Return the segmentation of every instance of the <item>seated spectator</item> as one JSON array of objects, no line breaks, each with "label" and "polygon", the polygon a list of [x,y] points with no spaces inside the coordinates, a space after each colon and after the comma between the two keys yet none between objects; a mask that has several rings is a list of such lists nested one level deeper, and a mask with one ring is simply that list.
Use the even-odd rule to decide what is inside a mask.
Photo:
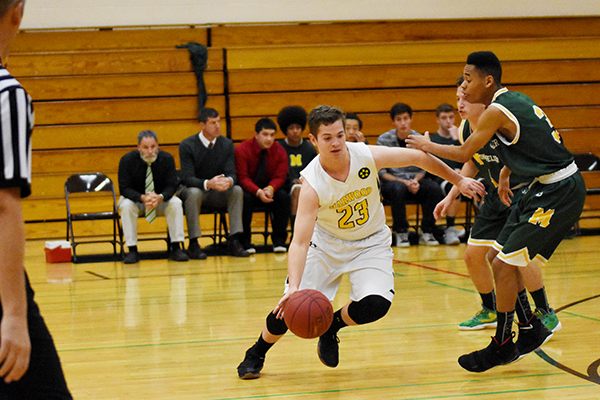
[{"label": "seated spectator", "polygon": [[138,134],[138,149],[125,154],[120,160],[118,172],[119,189],[120,191],[119,208],[126,245],[129,250],[123,261],[128,264],[139,262],[140,258],[137,246],[137,221],[139,217],[145,215],[148,222],[152,223],[157,215],[166,217],[171,243],[170,258],[175,261],[188,261],[189,257],[181,247],[185,237],[184,232],[182,202],[178,197],[174,196],[177,186],[177,176],[174,158],[168,153],[160,150],[156,133],[150,130],[144,130]]},{"label": "seated spectator", "polygon": [[353,113],[345,113],[345,125],[346,141],[351,142],[361,142],[368,143],[363,134],[362,131],[363,124],[357,114]]},{"label": "seated spectator", "polygon": [[[393,223],[392,229],[394,234],[396,246],[406,247],[410,245],[408,234],[409,225],[406,216],[406,201],[414,201],[422,206],[423,214],[420,237],[420,243],[430,245],[440,245],[434,236],[435,220],[433,213],[436,205],[444,197],[438,183],[426,178],[426,172],[418,167],[412,166],[400,168],[384,168],[379,171],[383,198],[391,203]],[[390,115],[395,128],[379,136],[376,144],[391,147],[406,147],[405,140],[409,134],[420,135],[415,131],[411,129],[412,117],[412,108],[406,104],[398,103],[391,108]]]},{"label": "seated spectator", "polygon": [[214,209],[227,208],[229,216],[229,225],[230,235],[227,242],[228,254],[237,257],[248,257],[249,253],[245,251],[241,243],[243,229],[242,222],[243,194],[241,187],[235,184],[237,179],[235,165],[234,146],[232,140],[221,135],[220,128],[220,118],[218,112],[211,108],[204,108],[199,113],[199,124],[201,132],[185,139],[179,145],[182,181],[178,193],[183,200],[188,230],[189,242],[188,253],[192,259],[204,259],[208,257],[199,244],[198,240],[202,235],[199,220],[200,209],[203,204]]},{"label": "seated spectator", "polygon": [[287,153],[281,145],[275,142],[276,124],[268,118],[262,118],[255,124],[255,137],[245,141],[235,149],[236,169],[240,184],[244,190],[243,218],[244,236],[243,245],[251,252],[256,252],[251,242],[251,228],[252,214],[257,207],[265,207],[272,215],[272,238],[274,252],[286,252],[287,229],[290,212],[290,200],[289,191],[284,188],[289,167],[287,160]]},{"label": "seated spectator", "polygon": [[[460,145],[458,138],[458,131],[455,125],[455,116],[454,109],[450,104],[444,103],[436,108],[436,117],[438,124],[438,129],[436,133],[430,135],[431,141],[441,144],[450,145]],[[460,236],[465,234],[465,230],[459,231],[455,225],[455,220],[460,204],[460,197],[457,197],[447,209],[446,219],[447,225],[444,238],[445,244],[456,245],[460,243]],[[439,184],[442,189],[444,196],[448,194],[453,185],[438,176],[428,175]],[[442,159],[446,164],[458,172],[460,172],[463,164],[452,160]]]},{"label": "seated spectator", "polygon": [[301,185],[300,178],[300,173],[304,168],[317,154],[315,147],[309,141],[302,138],[302,133],[306,127],[307,119],[307,113],[302,107],[296,106],[289,106],[282,109],[278,114],[277,121],[280,129],[286,136],[286,138],[277,142],[286,150],[288,157],[289,170],[285,186],[290,195],[290,223],[293,235],[299,193]]}]

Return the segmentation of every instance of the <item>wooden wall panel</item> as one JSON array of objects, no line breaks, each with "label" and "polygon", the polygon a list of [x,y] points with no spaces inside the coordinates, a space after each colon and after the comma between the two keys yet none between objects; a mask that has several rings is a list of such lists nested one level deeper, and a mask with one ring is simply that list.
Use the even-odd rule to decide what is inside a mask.
[{"label": "wooden wall panel", "polygon": [[106,28],[62,30],[23,30],[18,34],[12,49],[12,53],[52,52],[69,51],[85,51],[114,49],[118,50],[127,49],[154,48],[172,48],[178,45],[194,42],[206,45],[208,41],[208,27],[163,27],[131,28],[124,27],[122,28]]},{"label": "wooden wall panel", "polygon": [[[62,100],[85,99],[112,98],[162,97],[173,96],[197,95],[198,89],[196,75],[190,72],[176,72],[172,73],[122,74],[95,76],[73,76],[51,77],[21,78],[20,82],[27,90],[31,97],[37,101],[48,100]],[[219,95],[224,93],[224,77],[222,71],[206,72],[203,77],[208,95]]]},{"label": "wooden wall panel", "polygon": [[471,52],[485,49],[493,52],[503,61],[565,60],[572,59],[600,59],[600,37],[590,37],[588,38],[518,39],[506,40],[497,39],[493,40],[421,41],[393,43],[355,44],[342,45],[336,44],[324,45],[250,47],[228,48],[227,53],[227,64],[229,69],[286,68],[300,68],[369,65],[383,65],[433,63],[464,63]]},{"label": "wooden wall panel", "polygon": [[257,46],[346,43],[370,43],[400,41],[435,40],[482,39],[542,37],[566,37],[589,36],[591,32],[600,32],[600,17],[591,17],[572,18],[566,17],[463,20],[427,20],[374,21],[333,23],[322,22],[295,24],[220,25],[211,28],[212,46],[228,47],[235,46]]},{"label": "wooden wall panel", "polygon": [[[126,51],[121,50],[63,53],[49,53],[15,54],[10,57],[10,63],[11,73],[17,77],[52,76],[95,75],[134,73],[171,72],[192,72],[192,66],[187,49],[171,49],[133,50]],[[207,70],[223,70],[223,49],[209,48]]]}]

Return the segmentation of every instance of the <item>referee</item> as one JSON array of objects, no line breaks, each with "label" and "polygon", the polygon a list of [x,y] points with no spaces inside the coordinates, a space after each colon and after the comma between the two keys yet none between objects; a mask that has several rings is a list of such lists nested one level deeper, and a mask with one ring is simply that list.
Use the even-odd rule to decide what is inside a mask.
[{"label": "referee", "polygon": [[33,110],[31,99],[16,79],[4,68],[10,48],[18,31],[23,16],[24,0],[0,0],[0,195],[0,383],[0,399],[6,400],[25,399],[73,399],[68,389],[53,341],[34,299],[34,293],[29,283],[24,267],[25,232],[20,199],[31,194],[31,136],[33,125]]}]

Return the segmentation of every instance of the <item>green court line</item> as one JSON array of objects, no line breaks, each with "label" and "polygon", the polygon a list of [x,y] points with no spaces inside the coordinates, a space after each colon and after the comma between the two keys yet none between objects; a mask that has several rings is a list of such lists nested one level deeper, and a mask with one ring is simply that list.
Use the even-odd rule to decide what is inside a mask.
[{"label": "green court line", "polygon": [[565,311],[561,311],[560,314],[563,315],[563,314],[581,318],[594,321],[596,322],[600,322],[600,319],[586,316],[574,313]]},{"label": "green court line", "polygon": [[[426,282],[436,285],[455,289],[472,293],[477,293],[476,290],[473,290],[451,285],[446,284],[430,280],[426,280]],[[587,316],[570,312],[566,311],[560,311],[560,315],[568,315],[573,317],[577,317],[593,321],[600,322],[600,319]]]},{"label": "green court line", "polygon": [[[356,388],[329,390],[306,392],[301,392],[282,394],[262,395],[258,395],[238,397],[232,397],[213,399],[211,400],[242,400],[262,398],[277,398],[286,396],[306,396],[331,393],[344,393],[362,391],[367,391],[391,389],[399,389],[439,385],[460,384],[476,381],[489,382],[487,381],[502,379],[516,379],[531,378],[558,375],[563,374],[545,374],[521,376],[508,378],[494,378],[488,379],[466,380],[443,382],[436,382],[373,387],[361,388]],[[558,390],[596,386],[594,385],[587,384],[583,385],[575,385],[528,389],[512,390],[489,392],[485,392],[466,394],[461,394],[445,395],[422,397],[404,398],[398,398],[404,400],[424,400],[443,399],[458,398],[480,396],[486,396],[498,394],[520,393],[551,390]]]},{"label": "green court line", "polygon": [[[86,351],[108,350],[136,348],[155,347],[169,346],[192,345],[216,343],[236,342],[243,341],[251,341],[256,339],[254,336],[252,337],[218,339],[212,339],[176,342],[154,343],[109,346],[85,348],[65,349],[59,350],[59,353]],[[373,329],[371,328],[364,329],[356,328],[351,330],[340,332],[340,335],[345,336],[359,333],[370,332],[398,331],[451,327],[456,326],[450,322],[449,324],[423,325],[417,325],[402,327],[394,327]],[[580,317],[597,321],[599,320],[563,311],[561,314],[566,314],[575,317]]]},{"label": "green court line", "polygon": [[[234,338],[222,339],[212,339],[189,341],[176,342],[154,343],[135,344],[83,348],[65,349],[59,350],[59,353],[86,351],[88,351],[122,349],[135,348],[154,347],[171,346],[185,345],[204,344],[226,342],[251,341],[257,340],[255,336],[251,337]],[[421,326],[399,327],[372,329],[353,329],[350,331],[339,332],[342,336],[367,332],[390,331],[394,331],[414,329],[432,328],[454,326],[454,324],[440,324],[436,325],[425,325]]]},{"label": "green court line", "polygon": [[200,340],[194,341],[173,342],[159,343],[149,343],[141,344],[121,345],[110,346],[96,347],[84,348],[68,349],[63,349],[57,351],[60,353],[78,352],[85,351],[112,350],[119,349],[147,348],[152,347],[174,346],[187,345],[204,344],[224,342],[231,342],[244,341],[255,340],[256,336],[252,338],[245,338],[223,339]]},{"label": "green court line", "polygon": [[450,285],[442,283],[429,280],[426,280],[426,282],[440,286],[442,286],[468,292],[473,293],[477,293],[475,290],[469,289],[464,288],[452,285]]},{"label": "green court line", "polygon": [[595,385],[572,385],[568,386],[563,386],[528,389],[514,390],[501,391],[489,392],[485,392],[466,394],[449,395],[441,396],[418,397],[414,398],[405,398],[401,400],[427,400],[442,399],[459,398],[481,396],[497,395],[501,394],[524,393],[535,392],[553,390],[558,390],[578,388],[594,386]]}]

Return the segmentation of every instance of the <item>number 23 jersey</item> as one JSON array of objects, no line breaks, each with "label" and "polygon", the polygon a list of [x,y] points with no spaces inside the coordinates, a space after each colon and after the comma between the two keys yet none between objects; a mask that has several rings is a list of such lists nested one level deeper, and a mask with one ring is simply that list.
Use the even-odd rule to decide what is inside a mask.
[{"label": "number 23 jersey", "polygon": [[381,202],[379,180],[375,162],[368,146],[363,143],[346,143],[350,156],[350,169],[349,174],[344,183],[333,178],[321,167],[319,155],[300,173],[314,189],[319,197],[319,208],[317,217],[316,226],[331,235],[342,240],[352,241],[364,239],[381,230],[385,225],[386,220],[383,206]]}]

